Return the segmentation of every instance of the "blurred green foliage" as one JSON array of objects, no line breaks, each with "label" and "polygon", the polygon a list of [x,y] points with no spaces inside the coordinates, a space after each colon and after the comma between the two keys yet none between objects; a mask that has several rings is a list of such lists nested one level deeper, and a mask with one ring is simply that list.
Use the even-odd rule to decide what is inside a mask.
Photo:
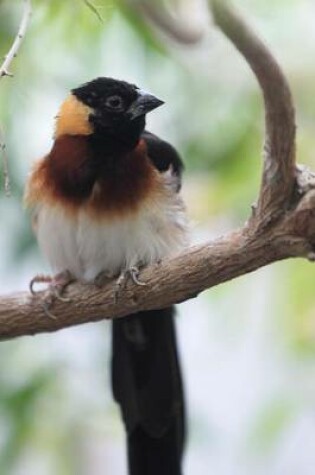
[{"label": "blurred green foliage", "polygon": [[[260,94],[246,66],[222,37],[213,33],[199,46],[183,48],[162,35],[134,9],[130,0],[33,0],[33,19],[20,52],[12,66],[15,77],[0,80],[0,122],[5,129],[10,165],[12,195],[10,199],[0,196],[1,248],[7,250],[2,255],[0,285],[5,291],[27,286],[28,279],[45,265],[39,256],[27,215],[22,209],[21,202],[26,175],[33,161],[49,149],[53,126],[53,117],[69,88],[99,75],[113,75],[138,83],[165,98],[167,106],[150,119],[149,126],[178,147],[186,164],[185,196],[192,219],[196,223],[199,235],[206,238],[240,225],[247,217],[259,187],[261,168],[260,154],[263,132],[263,112]],[[62,336],[49,336],[56,346],[49,349],[48,338],[3,343],[0,352],[2,367],[0,382],[0,475],[14,475],[22,473],[95,474],[85,460],[86,438],[106,433],[108,442],[117,436],[116,410],[105,392],[106,336],[98,338],[99,326],[94,335],[83,329],[71,355],[65,356],[68,341],[63,347]],[[248,341],[257,341],[256,366],[239,384],[249,390],[262,361],[267,362],[271,347],[283,352],[272,361],[273,377],[282,384],[270,384],[270,391],[256,399],[251,422],[238,427],[238,437],[248,446],[238,449],[250,459],[258,446],[264,454],[280,444],[299,416],[315,404],[315,392],[308,388],[315,361],[315,301],[313,287],[314,267],[303,261],[286,261],[206,293],[203,310],[209,323],[208,331],[203,332],[212,346],[221,345],[216,354],[216,366],[209,369],[214,372],[246,347],[246,330],[262,314],[267,326],[258,330],[264,336],[263,343],[253,334]],[[278,0],[271,3],[266,0],[235,0],[262,31],[284,64],[292,83],[298,106],[299,132],[299,154],[303,162],[314,165],[313,140],[315,131],[314,66],[311,59],[315,48],[315,36],[307,47],[303,34],[308,19],[314,10],[307,0]],[[218,448],[223,430],[214,413],[196,404],[191,410],[192,441],[198,441],[195,462],[198,458],[198,447],[202,445],[204,458],[208,444]],[[21,3],[4,0],[0,3],[0,56],[7,52],[16,32],[21,12]],[[168,5],[182,7],[188,16],[200,3],[193,0],[169,1]],[[231,390],[223,389],[218,399],[236,400],[239,376]],[[85,395],[87,372],[92,379],[102,381],[98,388]],[[82,360],[82,345],[87,345],[86,359],[92,361],[88,370]],[[232,455],[233,475],[257,472],[238,469]],[[69,388],[66,379],[77,376],[81,380]],[[200,391],[216,392],[207,386],[203,375]],[[97,421],[96,427],[88,427],[86,416]],[[229,380],[241,371],[241,365],[229,375]],[[234,415],[230,414],[220,419],[222,425]],[[308,396],[296,389],[296,380]],[[25,462],[30,469],[25,473],[21,467]],[[217,468],[213,474],[229,473]],[[263,384],[269,388],[268,374]],[[193,465],[189,473],[199,473]]]},{"label": "blurred green foliage", "polygon": [[261,412],[255,421],[255,426],[251,435],[251,442],[257,451],[261,454],[268,450],[274,449],[275,446],[281,442],[281,438],[294,418],[296,411],[294,404],[287,399],[282,398],[279,400],[273,400],[268,403],[267,407],[263,407]]}]

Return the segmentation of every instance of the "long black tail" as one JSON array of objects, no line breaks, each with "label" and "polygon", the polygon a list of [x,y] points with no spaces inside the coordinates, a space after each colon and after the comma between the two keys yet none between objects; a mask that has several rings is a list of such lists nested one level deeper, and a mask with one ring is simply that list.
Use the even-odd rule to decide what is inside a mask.
[{"label": "long black tail", "polygon": [[185,430],[185,419],[182,380],[176,345],[174,322],[174,308],[144,312],[113,321],[113,339],[112,380],[114,397],[120,405],[123,419],[126,428],[127,436],[129,471],[130,475],[182,475],[181,464],[184,446]]}]

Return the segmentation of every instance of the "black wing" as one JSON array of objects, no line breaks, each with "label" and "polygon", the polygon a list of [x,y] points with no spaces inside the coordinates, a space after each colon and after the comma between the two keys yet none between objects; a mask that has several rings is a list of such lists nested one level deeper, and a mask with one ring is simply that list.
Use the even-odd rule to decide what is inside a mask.
[{"label": "black wing", "polygon": [[171,166],[173,172],[176,176],[178,180],[178,187],[177,191],[179,191],[181,187],[181,178],[184,167],[183,163],[177,151],[172,145],[153,134],[147,131],[144,131],[141,137],[145,140],[147,147],[148,151],[148,155],[155,167],[161,172],[166,172]]}]

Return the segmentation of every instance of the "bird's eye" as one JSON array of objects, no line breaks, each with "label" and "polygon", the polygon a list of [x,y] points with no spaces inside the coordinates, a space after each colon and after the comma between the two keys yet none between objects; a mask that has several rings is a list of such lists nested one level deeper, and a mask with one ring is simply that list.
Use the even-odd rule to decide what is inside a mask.
[{"label": "bird's eye", "polygon": [[106,100],[106,106],[112,109],[117,110],[121,110],[123,107],[123,101],[120,95],[114,95],[109,97]]}]

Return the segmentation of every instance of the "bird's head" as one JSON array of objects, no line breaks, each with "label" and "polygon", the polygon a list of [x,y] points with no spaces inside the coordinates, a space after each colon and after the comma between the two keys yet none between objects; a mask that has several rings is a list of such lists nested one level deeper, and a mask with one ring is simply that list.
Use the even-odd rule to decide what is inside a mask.
[{"label": "bird's head", "polygon": [[145,115],[149,112],[163,104],[161,100],[143,91],[136,86],[127,82],[104,77],[99,77],[74,89],[62,105],[57,118],[55,137],[63,135],[95,135],[101,140],[112,142],[122,142],[129,146],[136,144],[145,126]]}]

